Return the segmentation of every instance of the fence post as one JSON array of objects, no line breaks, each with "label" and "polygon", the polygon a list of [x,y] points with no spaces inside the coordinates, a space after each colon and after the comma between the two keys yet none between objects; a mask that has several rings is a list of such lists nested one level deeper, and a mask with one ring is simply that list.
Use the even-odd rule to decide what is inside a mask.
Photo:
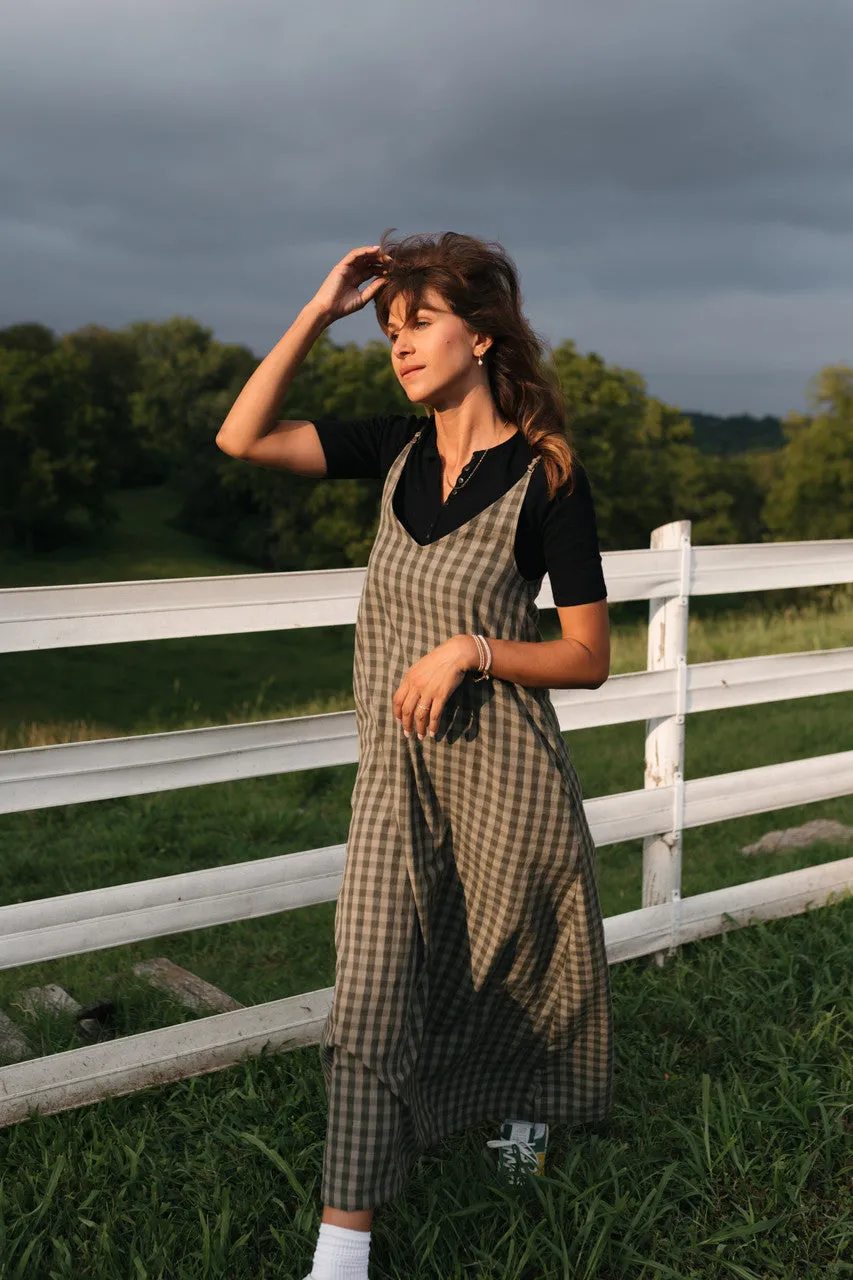
[{"label": "fence post", "polygon": [[673,920],[669,950],[652,953],[654,962],[660,967],[678,945],[683,815],[684,729],[687,679],[687,640],[691,558],[691,521],[676,521],[652,530],[650,546],[654,550],[679,549],[679,595],[651,599],[649,605],[647,670],[676,669],[676,687],[673,714],[646,721],[645,772],[645,789],[671,785],[674,790],[672,820],[669,831],[645,837],[643,847],[642,903],[645,907],[671,902],[673,906]]}]

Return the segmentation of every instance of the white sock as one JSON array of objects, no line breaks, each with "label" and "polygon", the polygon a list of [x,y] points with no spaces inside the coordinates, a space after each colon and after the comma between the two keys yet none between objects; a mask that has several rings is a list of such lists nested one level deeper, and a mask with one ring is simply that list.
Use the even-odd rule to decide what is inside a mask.
[{"label": "white sock", "polygon": [[309,1280],[368,1280],[368,1263],[371,1231],[362,1231],[342,1227],[322,1221]]}]

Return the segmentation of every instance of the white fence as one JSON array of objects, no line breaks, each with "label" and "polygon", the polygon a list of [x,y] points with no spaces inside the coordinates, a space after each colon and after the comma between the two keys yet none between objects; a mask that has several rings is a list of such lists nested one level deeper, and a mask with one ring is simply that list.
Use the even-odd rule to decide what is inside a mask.
[{"label": "white fence", "polygon": [[[683,767],[686,713],[853,690],[853,647],[688,665],[686,649],[688,596],[843,583],[853,581],[853,540],[691,547],[688,521],[656,529],[650,550],[606,553],[603,558],[610,602],[650,600],[648,671],[613,677],[598,690],[551,690],[562,730],[647,720],[646,772],[644,789],[589,799],[584,806],[597,846],[644,837],[642,908],[604,921],[609,962],[666,951],[734,925],[801,912],[853,888],[853,857],[681,899],[681,833],[685,828],[853,793],[853,751],[685,781]],[[0,590],[0,652],[354,623],[365,574],[352,569]],[[354,711],[0,752],[0,812],[11,812],[356,762],[358,749]],[[13,967],[335,900],[341,884],[345,844],[265,859],[0,907],[0,968]],[[317,1044],[333,991],[324,989],[0,1068],[0,1125],[16,1122],[34,1108],[50,1112],[232,1065],[247,1053]],[[537,600],[540,609],[554,606],[547,578]]]}]

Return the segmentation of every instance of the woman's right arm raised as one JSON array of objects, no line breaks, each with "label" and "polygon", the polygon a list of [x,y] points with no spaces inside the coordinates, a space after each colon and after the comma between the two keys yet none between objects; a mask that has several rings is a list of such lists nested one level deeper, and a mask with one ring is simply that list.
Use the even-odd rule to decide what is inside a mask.
[{"label": "woman's right arm raised", "polygon": [[[352,250],[332,270],[312,300],[301,311],[295,321],[246,382],[215,438],[218,447],[233,457],[307,476],[321,477],[326,474],[326,459],[316,430],[311,420],[274,421],[274,416],[302,362],[321,333],[334,321],[363,308],[384,284],[386,257],[377,245]],[[359,286],[373,276],[379,277],[362,290]]]}]

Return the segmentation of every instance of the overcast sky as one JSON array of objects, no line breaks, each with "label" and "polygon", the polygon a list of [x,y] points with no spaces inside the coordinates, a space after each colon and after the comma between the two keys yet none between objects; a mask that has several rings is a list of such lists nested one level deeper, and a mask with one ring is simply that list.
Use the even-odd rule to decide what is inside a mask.
[{"label": "overcast sky", "polygon": [[[0,325],[35,319],[63,333],[89,321],[115,327],[135,319],[193,315],[224,341],[242,342],[264,355],[348,248],[376,242],[386,226],[402,234],[454,230],[501,241],[519,267],[527,316],[551,344],[566,338],[644,376],[650,392],[684,409],[781,414],[803,408],[808,379],[824,364],[853,361],[853,10],[851,0],[327,0],[27,0],[0,15]],[[329,330],[335,342],[380,337],[371,305]]]}]

